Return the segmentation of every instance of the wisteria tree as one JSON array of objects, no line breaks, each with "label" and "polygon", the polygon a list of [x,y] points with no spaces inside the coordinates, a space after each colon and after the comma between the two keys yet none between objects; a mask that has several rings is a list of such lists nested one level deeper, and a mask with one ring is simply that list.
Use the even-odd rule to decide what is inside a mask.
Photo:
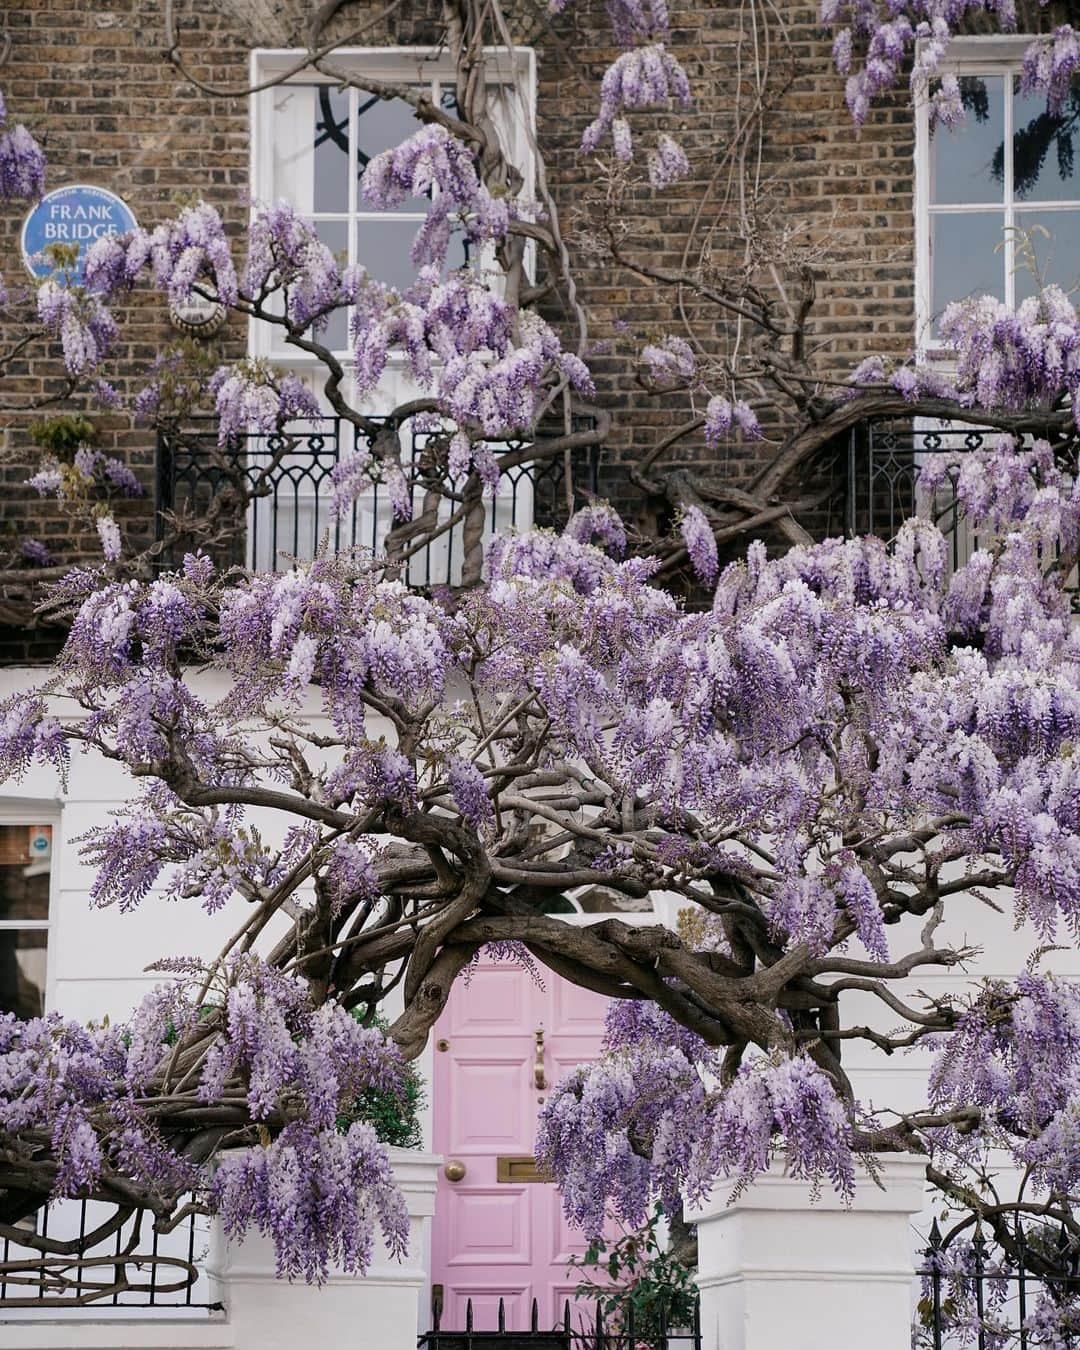
[{"label": "wisteria tree", "polygon": [[[316,25],[307,58],[321,74],[415,106],[419,130],[369,165],[362,189],[376,207],[437,188],[413,249],[417,280],[403,293],[337,261],[286,203],[257,206],[238,260],[211,202],[89,250],[81,283],[57,274],[25,298],[38,317],[14,341],[59,340],[71,383],[109,401],[110,302],[147,280],[176,302],[213,298],[317,357],[326,374],[318,391],[257,361],[204,373],[169,355],[149,375],[137,412],[158,426],[209,399],[222,435],[279,432],[328,406],[370,441],[337,475],[342,507],[376,478],[389,486],[400,519],[381,556],[324,556],[269,575],[218,569],[209,553],[228,523],[173,521],[190,550],[175,572],[127,552],[107,503],[133,486],[118,465],[86,446],[42,464],[35,485],[94,515],[105,561],[59,579],[47,604],[73,616],[66,649],[40,690],[0,704],[0,773],[15,778],[38,759],[64,773],[73,751],[116,760],[133,779],[129,810],[85,839],[97,905],[137,906],[154,887],[190,906],[235,908],[243,921],[215,959],[166,954],[161,987],[121,1026],[88,1029],[55,1016],[0,1029],[0,1224],[11,1225],[59,1194],[149,1208],[164,1227],[190,1202],[220,1215],[233,1235],[253,1224],[274,1236],[282,1272],[320,1279],[333,1261],[364,1268],[378,1223],[393,1247],[407,1237],[385,1150],[347,1106],[366,1087],[394,1093],[460,975],[486,945],[614,998],[607,1055],[563,1084],[543,1113],[540,1148],[576,1220],[595,1233],[608,1209],[636,1224],[658,1193],[670,1208],[727,1175],[748,1183],[781,1152],[791,1172],[850,1193],[860,1166],[891,1150],[918,1151],[964,1232],[986,1223],[1010,1260],[1023,1217],[1080,1234],[1072,1202],[1079,1167],[1080,995],[1021,957],[1015,982],[973,985],[968,998],[911,994],[919,970],[977,964],[977,953],[949,943],[948,911],[970,892],[991,894],[1045,943],[1077,932],[1080,868],[1074,746],[1080,698],[1066,583],[1080,555],[1080,497],[1066,468],[1080,417],[1080,321],[1068,296],[1050,286],[1012,312],[990,297],[953,306],[941,324],[957,364],[951,380],[868,361],[852,375],[820,369],[804,340],[813,298],[813,259],[751,250],[738,281],[701,268],[667,276],[628,254],[616,222],[635,175],[634,116],[691,98],[660,0],[612,0],[613,33],[625,49],[605,76],[584,151],[611,155],[596,184],[601,243],[646,283],[688,289],[756,334],[721,360],[674,332],[642,349],[643,386],[686,391],[689,421],[633,470],[639,486],[678,507],[677,535],[634,540],[601,501],[577,511],[562,534],[538,531],[482,546],[475,510],[510,458],[560,454],[607,430],[568,431],[591,397],[588,335],[544,173],[529,201],[488,120],[484,48],[505,40],[498,6],[446,6],[446,38],[459,72],[457,113],[339,66]],[[839,431],[882,411],[956,417],[1003,429],[996,449],[968,457],[955,491],[980,548],[951,576],[948,541],[931,519],[908,521],[895,539],[810,542],[785,489]],[[1009,27],[1003,5],[826,6],[855,119],[905,70],[941,119],[964,113],[955,88],[934,78],[949,35],[975,10]],[[761,412],[780,404],[793,423],[750,490],[662,465],[679,438],[759,437]],[[887,1054],[923,1046],[935,1056],[924,1110],[870,1112],[859,1103],[842,1052],[853,1039]],[[336,310],[350,310],[354,390],[374,388],[393,347],[404,351],[421,395],[374,425],[348,402],[345,370],[319,336]],[[434,539],[444,499],[471,529],[464,587],[451,598],[412,593],[399,577],[409,551]],[[686,902],[684,929],[559,921],[567,896],[591,886],[636,899],[669,892]],[[1025,76],[1059,110],[1080,56],[1077,35],[1065,26],[1033,45]],[[41,193],[45,161],[29,131],[0,132],[0,187],[10,201]],[[686,170],[678,139],[662,132],[645,156],[657,192]],[[989,1150],[1004,1148],[1027,1178],[1018,1196],[986,1189]],[[480,247],[487,270],[446,272],[448,238],[458,227]],[[688,609],[661,583],[687,560],[712,603]],[[417,424],[443,446],[421,469],[402,462],[400,431]],[[791,547],[771,558],[760,540],[723,568],[721,550],[775,523]],[[1066,1299],[1038,1308],[1047,1335],[1077,1316]],[[557,329],[536,306],[560,293],[577,323]],[[931,501],[948,465],[925,468],[923,494]],[[384,1036],[373,1021],[394,999],[402,1007]],[[553,414],[565,433],[540,435]]]}]

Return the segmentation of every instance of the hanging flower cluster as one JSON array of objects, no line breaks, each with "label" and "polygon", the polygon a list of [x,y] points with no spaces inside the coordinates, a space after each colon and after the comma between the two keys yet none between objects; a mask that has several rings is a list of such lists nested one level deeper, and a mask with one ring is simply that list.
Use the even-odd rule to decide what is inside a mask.
[{"label": "hanging flower cluster", "polygon": [[[312,1008],[303,982],[275,971],[250,957],[237,960],[210,983],[206,1001],[195,999],[204,974],[197,962],[172,962],[179,976],[148,994],[127,1024],[89,1028],[55,1014],[26,1021],[0,1014],[0,1134],[45,1130],[57,1162],[54,1195],[84,1196],[103,1181],[119,1175],[138,1190],[157,1196],[194,1191],[235,1238],[254,1226],[274,1239],[280,1275],[325,1280],[333,1262],[361,1273],[370,1263],[377,1222],[392,1253],[403,1253],[409,1232],[404,1200],[394,1182],[386,1149],[364,1123],[339,1132],[337,1119],[361,1091],[372,1089],[403,1095],[401,1059],[379,1030],[367,1029],[334,1003]],[[243,1149],[207,1166],[197,1165],[163,1136],[163,1111],[155,1088],[178,1037],[198,1027],[213,1028],[216,1036],[199,1072],[196,1100],[215,1101],[226,1091],[242,1104],[253,1124],[285,1117],[286,1123],[270,1144]]]},{"label": "hanging flower cluster", "polygon": [[7,125],[6,103],[0,91],[0,201],[34,201],[44,194],[46,161],[43,150],[25,126],[18,123],[12,126]]},{"label": "hanging flower cluster", "polygon": [[[582,149],[587,152],[595,151],[608,133],[612,135],[617,158],[628,162],[632,157],[631,130],[625,114],[632,111],[673,105],[687,106],[691,100],[690,84],[684,69],[661,41],[624,51],[606,71],[601,82],[599,114],[583,134]],[[685,175],[689,167],[684,153],[672,137],[664,135],[650,158],[650,172],[656,186],[666,186]]]},{"label": "hanging flower cluster", "polygon": [[321,410],[316,395],[293,373],[279,374],[265,360],[251,359],[231,366],[221,366],[209,382],[208,391],[214,398],[217,417],[219,443],[223,445],[235,438],[251,433],[274,434],[292,420],[319,418]]},{"label": "hanging flower cluster", "polygon": [[[906,69],[910,66],[909,82],[916,95],[929,100],[932,116],[950,126],[964,117],[957,77],[947,72],[934,84],[950,41],[973,16],[990,16],[1004,32],[1016,32],[1017,16],[1015,0],[951,0],[944,5],[935,0],[820,0],[821,23],[838,28],[832,52],[838,72],[846,78],[846,100],[856,124],[864,123],[875,100],[899,83]],[[1045,91],[1051,116],[1060,111],[1076,70],[1080,67],[1080,38],[1070,25],[1062,25],[1049,36],[1033,38],[1024,57],[1023,92]]]},{"label": "hanging flower cluster", "polygon": [[70,376],[77,378],[92,374],[115,342],[118,330],[115,320],[96,295],[77,288],[64,286],[51,277],[43,281],[37,289],[37,312],[45,332],[60,342],[65,366]]},{"label": "hanging flower cluster", "polygon": [[152,232],[138,229],[122,236],[102,236],[88,248],[83,270],[87,286],[107,297],[130,288],[148,263],[158,287],[167,294],[170,306],[182,306],[191,300],[199,285],[210,290],[225,305],[235,304],[238,294],[237,277],[224,227],[217,210],[203,201],[183,208],[176,218],[155,228]]},{"label": "hanging flower cluster", "polygon": [[360,189],[363,198],[378,209],[392,209],[410,196],[431,198],[427,213],[412,245],[411,258],[419,266],[431,264],[441,267],[445,263],[454,226],[457,222],[471,243],[503,239],[510,225],[510,210],[507,201],[494,196],[479,179],[471,150],[442,126],[426,125],[400,144],[373,157],[365,167]]}]

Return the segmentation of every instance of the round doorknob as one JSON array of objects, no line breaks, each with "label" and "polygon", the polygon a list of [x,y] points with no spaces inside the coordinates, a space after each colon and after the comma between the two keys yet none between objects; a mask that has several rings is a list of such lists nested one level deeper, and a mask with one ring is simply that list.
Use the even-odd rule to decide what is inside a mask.
[{"label": "round doorknob", "polygon": [[466,1165],[459,1160],[450,1159],[444,1167],[444,1175],[448,1181],[455,1183],[460,1181],[466,1176]]}]

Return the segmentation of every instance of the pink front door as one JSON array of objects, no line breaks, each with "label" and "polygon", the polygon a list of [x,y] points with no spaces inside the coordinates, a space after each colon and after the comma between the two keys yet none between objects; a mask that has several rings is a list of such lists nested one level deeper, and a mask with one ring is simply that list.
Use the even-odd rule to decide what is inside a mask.
[{"label": "pink front door", "polygon": [[[585,1250],[580,1233],[566,1225],[558,1192],[552,1183],[521,1181],[522,1161],[533,1152],[537,1111],[551,1088],[575,1065],[597,1058],[608,1000],[544,972],[543,991],[519,967],[482,958],[467,987],[460,978],[435,1029],[433,1100],[435,1151],[443,1155],[432,1237],[432,1283],[443,1288],[442,1326],[449,1330],[464,1328],[466,1301],[472,1301],[476,1330],[496,1330],[499,1299],[504,1301],[507,1330],[526,1330],[534,1297],[537,1301],[541,1329],[561,1322],[563,1307],[579,1280],[575,1271],[566,1269],[568,1256]],[[542,1064],[546,1089],[537,1088],[538,1030],[543,1032]],[[464,1165],[464,1175],[457,1181],[447,1180],[444,1167],[452,1162]]]}]

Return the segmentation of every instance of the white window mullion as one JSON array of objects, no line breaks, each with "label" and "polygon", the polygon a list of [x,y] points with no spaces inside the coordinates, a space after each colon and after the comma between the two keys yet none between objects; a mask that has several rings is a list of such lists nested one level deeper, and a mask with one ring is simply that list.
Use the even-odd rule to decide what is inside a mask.
[{"label": "white window mullion", "polygon": [[1005,283],[1005,302],[1012,309],[1015,305],[1015,263],[1016,253],[1014,235],[1015,220],[1013,178],[1013,93],[1014,73],[1010,68],[1004,72],[1003,160],[1004,217],[1005,227],[1004,257],[1006,270]]},{"label": "white window mullion", "polygon": [[350,219],[349,240],[349,260],[350,264],[356,261],[356,250],[354,221],[359,208],[358,161],[358,105],[359,91],[354,87],[350,87],[349,122],[349,143],[347,160],[349,177],[348,194],[348,214]]}]

